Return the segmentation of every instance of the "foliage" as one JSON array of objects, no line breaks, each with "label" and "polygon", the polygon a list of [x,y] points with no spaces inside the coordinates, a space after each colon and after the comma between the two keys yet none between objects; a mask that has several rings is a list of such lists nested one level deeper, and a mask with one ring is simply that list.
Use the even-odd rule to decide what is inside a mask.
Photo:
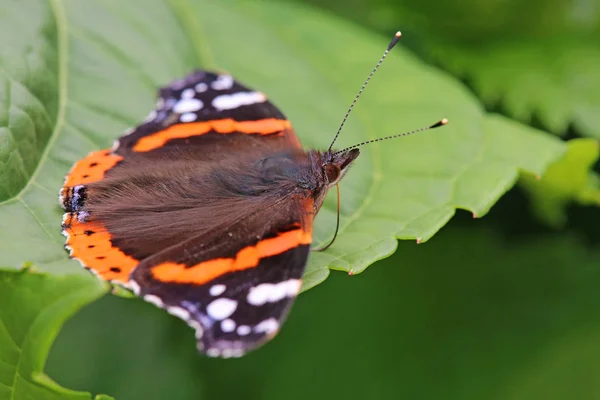
[{"label": "foliage", "polygon": [[[0,398],[19,400],[31,399],[42,400],[63,400],[90,399],[90,393],[76,392],[65,389],[56,384],[42,371],[49,350],[53,341],[65,320],[80,308],[100,297],[106,291],[90,277],[68,276],[59,277],[35,273],[30,267],[19,271],[13,270],[0,271],[0,357]],[[98,396],[95,400],[109,400],[104,396]]]},{"label": "foliage", "polygon": [[596,1],[535,0],[524,3],[517,0],[494,1],[464,0],[439,1],[435,0],[375,0],[367,2],[352,0],[350,6],[347,2],[308,0],[316,5],[333,9],[338,13],[367,25],[377,31],[388,33],[400,28],[412,37],[406,41],[415,51],[468,83],[488,108],[500,109],[508,115],[527,123],[533,123],[559,135],[571,130],[588,137],[600,138],[600,77],[598,70],[600,59],[600,3]]},{"label": "foliage", "polygon": [[566,205],[575,198],[581,204],[600,205],[600,181],[598,175],[588,171],[598,159],[599,153],[598,141],[591,139],[576,139],[569,142],[567,151],[563,157],[549,167],[543,177],[537,177],[527,174],[523,177],[521,184],[530,194],[533,203],[532,212],[541,220],[552,226],[559,227],[564,226],[567,222],[567,216],[565,210]]},{"label": "foliage", "polygon": [[[526,13],[515,13],[516,0],[496,4],[463,0],[438,8],[439,2],[331,2],[328,6],[368,26],[384,15],[380,30],[407,23],[404,42],[425,58],[466,81],[479,98],[457,79],[421,61],[402,46],[395,48],[357,105],[338,143],[342,146],[419,127],[447,116],[451,123],[444,128],[399,140],[365,146],[355,167],[342,184],[342,223],[338,240],[327,252],[312,254],[305,276],[305,290],[323,282],[334,269],[356,274],[397,250],[399,238],[414,241],[400,244],[400,253],[355,283],[341,278],[302,297],[281,337],[261,351],[233,363],[197,358],[191,331],[180,322],[138,300],[108,297],[78,315],[60,338],[50,361],[50,373],[70,386],[125,398],[304,397],[308,392],[291,389],[309,381],[322,399],[343,393],[348,397],[481,398],[494,391],[498,398],[558,398],[578,386],[578,399],[598,392],[588,377],[598,370],[595,316],[599,308],[594,289],[599,274],[574,232],[561,237],[545,233],[518,244],[503,242],[494,222],[469,221],[467,229],[452,228],[430,244],[415,246],[432,238],[461,208],[480,218],[518,181],[529,197],[531,214],[555,228],[567,226],[569,204],[600,205],[599,179],[593,168],[599,156],[596,139],[563,140],[536,127],[563,136],[571,126],[580,135],[599,138],[600,53],[592,38],[600,32],[592,23],[583,27],[560,13],[572,6],[559,0],[534,23],[523,24]],[[197,67],[223,69],[264,92],[288,115],[306,147],[326,147],[357,89],[390,39],[303,4],[169,0],[104,1],[48,0],[5,1],[0,4],[0,100],[0,255],[0,384],[0,398],[90,398],[91,394],[63,389],[42,372],[50,346],[66,318],[107,291],[107,286],[89,276],[63,252],[57,192],[70,165],[90,151],[107,146],[128,127],[137,124],[153,106],[157,88]],[[335,201],[328,199],[316,221],[316,245],[328,240],[335,222]],[[572,372],[563,365],[588,364],[585,373]],[[358,387],[344,381],[358,375],[364,383]],[[543,6],[540,0],[527,4],[530,11]],[[505,114],[487,113],[485,107]]]}]

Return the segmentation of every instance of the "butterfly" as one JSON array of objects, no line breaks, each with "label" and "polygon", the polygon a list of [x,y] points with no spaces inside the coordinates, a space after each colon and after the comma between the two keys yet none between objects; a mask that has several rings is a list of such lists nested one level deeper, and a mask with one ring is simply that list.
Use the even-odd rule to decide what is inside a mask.
[{"label": "butterfly", "polygon": [[[159,89],[157,105],[144,122],[118,139],[111,149],[92,152],[72,167],[60,192],[60,203],[65,210],[62,227],[68,253],[100,278],[129,288],[138,296],[187,322],[195,331],[198,351],[212,357],[238,357],[261,346],[278,332],[301,288],[304,269],[311,249],[313,221],[329,189],[337,185],[360,154],[358,147],[364,143],[340,150],[304,150],[289,121],[262,93],[246,87],[227,74],[198,70]],[[400,37],[397,33],[373,73]],[[444,125],[444,121],[427,128]]]}]

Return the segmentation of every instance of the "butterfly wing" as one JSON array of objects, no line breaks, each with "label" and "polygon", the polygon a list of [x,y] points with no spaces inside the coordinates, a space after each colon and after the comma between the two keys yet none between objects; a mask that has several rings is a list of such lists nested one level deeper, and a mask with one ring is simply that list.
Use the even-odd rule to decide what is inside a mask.
[{"label": "butterfly wing", "polygon": [[159,149],[163,151],[175,146],[186,145],[201,145],[205,148],[212,141],[234,140],[242,134],[275,138],[284,138],[294,147],[301,146],[288,120],[262,93],[248,88],[236,81],[229,74],[219,74],[198,70],[180,80],[173,81],[168,87],[160,89],[156,106],[143,123],[130,133],[119,139],[115,144],[115,153],[120,154],[149,152]]},{"label": "butterfly wing", "polygon": [[195,330],[198,350],[210,356],[232,357],[240,356],[258,347],[273,337],[279,330],[301,286],[301,279],[307,260],[311,239],[312,214],[301,210],[312,208],[311,200],[303,199],[301,204],[292,199],[275,203],[221,230],[219,236],[211,232],[200,234],[142,261],[132,274],[131,279],[136,294],[184,320]]},{"label": "butterfly wing", "polygon": [[94,152],[75,164],[67,176],[59,199],[66,212],[63,218],[63,232],[70,255],[101,278],[129,287],[146,300],[165,308],[171,313],[187,321],[196,331],[199,350],[211,356],[238,356],[261,345],[278,331],[300,287],[300,281],[307,259],[311,237],[313,203],[310,196],[290,196],[286,190],[267,196],[257,194],[251,177],[237,182],[238,186],[232,196],[232,178],[266,154],[299,147],[299,143],[288,121],[263,95],[245,88],[229,76],[198,71],[160,90],[158,105],[144,123],[117,141],[112,149]]},{"label": "butterfly wing", "polygon": [[[196,153],[199,159],[208,159],[216,153],[228,151],[234,146],[241,147],[247,142],[259,138],[267,139],[271,142],[282,142],[290,148],[301,148],[300,143],[290,123],[280,111],[261,93],[250,89],[236,81],[229,75],[198,70],[182,79],[173,81],[169,86],[159,89],[156,107],[141,125],[129,131],[115,142],[112,149],[93,152],[75,164],[65,179],[64,187],[73,187],[101,180],[107,172],[127,157],[162,157],[165,153],[185,148]],[[65,209],[71,208],[61,200]]]}]

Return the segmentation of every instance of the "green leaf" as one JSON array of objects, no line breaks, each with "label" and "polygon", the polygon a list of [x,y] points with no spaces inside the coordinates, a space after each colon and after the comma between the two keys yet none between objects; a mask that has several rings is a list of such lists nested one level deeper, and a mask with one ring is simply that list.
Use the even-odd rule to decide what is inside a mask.
[{"label": "green leaf", "polygon": [[181,321],[172,320],[142,302],[105,297],[75,317],[58,338],[47,370],[67,383],[110,392],[118,398],[151,400],[168,398],[221,399],[341,399],[547,400],[591,400],[599,398],[600,348],[600,297],[598,293],[600,274],[599,249],[587,249],[576,235],[539,235],[535,238],[506,241],[488,225],[485,229],[447,227],[428,243],[401,242],[397,253],[360,277],[335,274],[323,285],[301,296],[279,335],[265,347],[239,360],[214,361],[195,355],[193,332]]},{"label": "green leaf", "polygon": [[[5,200],[0,206],[0,252],[4,264],[16,266],[30,260],[42,270],[57,273],[80,271],[76,263],[67,261],[60,232],[61,211],[56,203],[56,194],[70,165],[89,151],[108,146],[124,129],[139,122],[153,105],[157,88],[199,66],[223,68],[268,94],[291,118],[305,146],[326,148],[357,89],[386,46],[388,38],[373,35],[343,21],[308,8],[281,4],[173,0],[101,1],[56,0],[44,5],[33,1],[2,6],[0,26],[9,26],[12,32],[23,31],[18,42],[1,41],[2,67],[5,80],[29,95],[20,97],[3,95],[0,110],[9,110],[1,125],[8,134],[1,138],[0,163],[13,166],[21,153],[31,159],[17,179],[12,172],[4,174],[0,186],[5,188]],[[400,47],[394,50],[355,109],[337,145],[343,146],[422,126],[446,116],[452,122],[445,128],[399,140],[365,146],[355,167],[342,184],[342,220],[339,239],[328,252],[312,255],[306,275],[306,288],[325,280],[331,268],[357,273],[396,250],[397,238],[427,241],[462,207],[481,217],[514,184],[521,169],[538,175],[565,150],[560,140],[485,112],[464,86],[448,76],[425,65]],[[316,228],[316,245],[326,241],[333,232],[336,202],[329,200],[319,215]],[[12,138],[27,138],[37,120],[47,121],[37,131],[38,139],[23,140],[22,152]],[[39,62],[28,69],[23,65],[29,53]],[[36,17],[26,24],[22,23],[31,13]]]},{"label": "green leaf", "polygon": [[[64,321],[82,307],[103,295],[106,291],[106,285],[91,277],[74,276],[58,277],[35,273],[30,269],[0,271],[0,398],[15,400],[33,399],[38,400],[49,400],[92,399],[89,393],[72,391],[61,387],[44,374],[43,369],[50,348]],[[109,398],[98,396],[97,400]]]},{"label": "green leaf", "polygon": [[596,39],[576,36],[569,36],[530,40],[519,38],[512,40],[493,41],[480,45],[461,45],[460,43],[432,42],[429,49],[436,60],[454,74],[467,80],[481,99],[491,107],[501,106],[507,114],[528,124],[537,119],[546,129],[558,134],[565,134],[571,125],[582,135],[600,138],[600,73],[598,67],[600,63],[600,36]]},{"label": "green leaf", "polygon": [[600,182],[598,176],[590,171],[600,156],[600,151],[598,141],[594,139],[575,139],[568,143],[567,151],[564,156],[549,167],[543,177],[537,177],[530,174],[523,174],[520,184],[528,191],[534,206],[532,210],[539,219],[554,227],[563,227],[567,221],[565,209],[570,202],[575,201],[584,205],[595,205],[600,206]]},{"label": "green leaf", "polygon": [[502,108],[504,113],[527,123],[534,122],[557,134],[564,134],[571,126],[581,135],[600,138],[600,73],[598,67],[600,63],[600,8],[597,1],[534,0],[526,2],[511,0],[489,2],[478,0],[453,0],[441,2],[436,0],[372,0],[368,2],[357,0],[336,1],[296,0],[321,6],[379,32],[390,33],[400,28],[405,34],[405,42],[421,55],[435,62],[470,84],[480,98],[492,109]]},{"label": "green leaf", "polygon": [[59,61],[55,43],[58,39],[60,28],[55,19],[49,16],[53,12],[49,4],[26,0],[18,5],[4,2],[0,6],[0,37],[5,38],[0,45],[0,121],[0,202],[5,201],[15,196],[26,187],[51,144],[52,130],[57,126],[59,117],[59,92],[57,71]]}]

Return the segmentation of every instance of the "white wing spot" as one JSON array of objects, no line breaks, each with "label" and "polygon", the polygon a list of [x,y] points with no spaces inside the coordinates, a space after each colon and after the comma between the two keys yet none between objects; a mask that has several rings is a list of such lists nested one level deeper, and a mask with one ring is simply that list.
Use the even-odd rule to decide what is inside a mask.
[{"label": "white wing spot", "polygon": [[286,290],[286,294],[290,297],[298,295],[302,286],[302,280],[298,279],[290,279],[290,280],[282,282],[280,284],[285,286]]},{"label": "white wing spot", "polygon": [[217,348],[209,348],[206,352],[206,354],[210,357],[218,357],[220,354],[220,350]]},{"label": "white wing spot", "polygon": [[264,283],[251,288],[247,296],[247,301],[252,305],[256,306],[260,306],[266,303],[268,299],[270,291],[271,291],[274,284]]},{"label": "white wing spot", "polygon": [[155,295],[147,294],[148,295],[144,295],[143,298],[145,301],[155,305],[158,307],[163,307],[163,303],[161,299]]},{"label": "white wing spot", "polygon": [[233,87],[234,81],[233,77],[229,75],[219,75],[215,81],[211,84],[212,89],[217,90],[225,90],[230,89]]},{"label": "white wing spot", "polygon": [[140,286],[135,281],[131,280],[128,283],[133,292],[138,297],[141,291]]},{"label": "white wing spot", "polygon": [[205,83],[202,82],[197,84],[196,83],[195,88],[196,92],[200,93],[204,92],[208,90],[208,85]]},{"label": "white wing spot", "polygon": [[226,319],[221,322],[221,330],[224,332],[232,332],[234,331],[236,327],[236,323],[231,319]]},{"label": "white wing spot", "polygon": [[183,90],[181,94],[181,99],[190,99],[194,98],[196,93],[194,90],[195,89],[188,88],[184,90]]},{"label": "white wing spot", "polygon": [[[67,188],[61,188],[59,191],[59,203],[61,206],[64,201],[64,198],[67,192]],[[64,221],[64,215],[63,217],[63,223]]]},{"label": "white wing spot", "polygon": [[226,286],[222,284],[214,284],[209,290],[209,292],[211,296],[218,296],[222,294],[226,289]]},{"label": "white wing spot", "polygon": [[232,358],[234,355],[234,349],[230,348],[225,348],[222,350],[221,357],[226,359],[228,358]]},{"label": "white wing spot", "polygon": [[221,353],[221,357],[226,358],[236,358],[240,357],[244,354],[244,350],[239,348],[224,348]]},{"label": "white wing spot", "polygon": [[264,320],[258,324],[254,327],[254,331],[257,333],[265,333],[269,334],[277,332],[279,328],[279,324],[277,320],[273,318],[269,318],[271,319]]},{"label": "white wing spot", "polygon": [[180,307],[172,306],[167,308],[167,312],[170,314],[175,316],[185,321],[187,321],[190,317],[190,312]]},{"label": "white wing spot", "polygon": [[267,100],[266,96],[262,93],[258,92],[238,92],[238,93],[222,95],[215,97],[212,102],[212,106],[218,110],[228,110],[237,108],[241,106],[254,104],[263,102]]},{"label": "white wing spot", "polygon": [[180,121],[185,123],[194,121],[197,119],[197,115],[195,113],[191,112],[189,112],[182,114],[180,117]]},{"label": "white wing spot", "polygon": [[237,331],[238,335],[243,336],[247,335],[250,333],[251,329],[249,326],[245,325],[240,325],[237,329]]},{"label": "white wing spot", "polygon": [[197,321],[193,320],[189,320],[188,322],[189,326],[193,328],[195,331],[195,338],[197,339],[201,339],[203,335],[204,330],[200,323]]},{"label": "white wing spot", "polygon": [[183,99],[175,103],[173,107],[173,112],[180,114],[199,111],[203,106],[202,100],[194,99]]},{"label": "white wing spot", "polygon": [[276,302],[281,300],[286,297],[291,297],[296,296],[300,289],[301,285],[301,281],[297,279],[292,279],[280,282],[276,284],[264,283],[251,288],[247,296],[247,301],[252,305],[259,306],[263,305],[267,302]]},{"label": "white wing spot", "polygon": [[284,283],[285,282],[282,282],[277,284],[273,285],[268,295],[267,301],[274,303],[279,301],[286,297],[287,293],[287,289]]},{"label": "white wing spot", "polygon": [[237,307],[237,301],[231,299],[225,298],[218,298],[210,303],[207,307],[207,312],[210,317],[216,320],[223,320],[227,318],[232,315],[235,311]]},{"label": "white wing spot", "polygon": [[157,114],[156,111],[152,110],[147,116],[144,121],[144,122],[148,122],[152,121],[156,118]]},{"label": "white wing spot", "polygon": [[231,352],[231,357],[238,358],[244,355],[244,349],[238,348],[233,348],[235,349],[231,349],[230,354]]},{"label": "white wing spot", "polygon": [[85,211],[80,211],[76,213],[78,222],[83,223],[81,222],[86,222],[90,215],[89,212]]}]

